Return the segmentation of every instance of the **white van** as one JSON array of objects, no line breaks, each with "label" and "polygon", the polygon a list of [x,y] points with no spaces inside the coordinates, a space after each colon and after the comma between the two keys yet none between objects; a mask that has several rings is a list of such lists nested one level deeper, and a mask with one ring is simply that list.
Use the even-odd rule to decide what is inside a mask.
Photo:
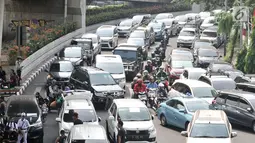
[{"label": "white van", "polygon": [[126,80],[125,72],[123,64],[122,59],[119,55],[97,55],[96,58],[96,67],[101,69],[110,73],[117,83],[119,83],[120,87],[121,87],[125,90]]}]

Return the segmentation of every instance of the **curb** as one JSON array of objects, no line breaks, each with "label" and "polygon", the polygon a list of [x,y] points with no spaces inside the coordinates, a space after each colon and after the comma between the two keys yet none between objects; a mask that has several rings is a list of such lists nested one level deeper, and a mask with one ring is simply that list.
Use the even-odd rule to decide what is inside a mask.
[{"label": "curb", "polygon": [[54,57],[49,60],[43,65],[41,67],[31,74],[29,78],[23,83],[22,84],[19,91],[15,94],[19,95],[22,95],[25,90],[28,86],[35,78],[36,76],[40,74],[40,73],[51,65],[57,58],[58,57]]}]

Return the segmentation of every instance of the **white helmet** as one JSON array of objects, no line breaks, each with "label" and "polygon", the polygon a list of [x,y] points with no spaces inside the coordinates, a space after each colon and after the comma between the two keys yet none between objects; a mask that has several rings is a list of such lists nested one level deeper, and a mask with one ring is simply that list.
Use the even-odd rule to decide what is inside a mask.
[{"label": "white helmet", "polygon": [[138,73],[136,76],[136,77],[141,78],[142,77],[141,73]]},{"label": "white helmet", "polygon": [[163,83],[159,83],[158,87],[159,86],[160,87],[164,87],[164,84]]},{"label": "white helmet", "polygon": [[23,111],[21,114],[21,117],[25,117],[26,115],[25,111],[24,113]]}]

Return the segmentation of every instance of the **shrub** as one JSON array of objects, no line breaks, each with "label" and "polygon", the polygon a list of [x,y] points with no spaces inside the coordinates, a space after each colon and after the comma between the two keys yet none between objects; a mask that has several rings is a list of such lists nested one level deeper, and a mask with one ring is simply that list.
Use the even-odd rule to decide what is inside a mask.
[{"label": "shrub", "polygon": [[121,5],[110,5],[102,7],[97,8],[97,7],[95,8],[87,9],[86,14],[89,15],[96,15],[100,13],[108,12],[112,12],[121,10],[131,8],[127,5],[123,5],[125,4]]}]

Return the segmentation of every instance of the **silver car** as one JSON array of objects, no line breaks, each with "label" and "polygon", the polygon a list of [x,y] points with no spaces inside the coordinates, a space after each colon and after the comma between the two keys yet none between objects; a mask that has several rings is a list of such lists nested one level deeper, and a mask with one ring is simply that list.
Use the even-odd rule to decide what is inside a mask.
[{"label": "silver car", "polygon": [[160,20],[170,18],[174,18],[173,14],[171,13],[160,13],[156,15],[155,20]]},{"label": "silver car", "polygon": [[138,24],[133,21],[133,19],[127,19],[125,20],[120,22],[117,28],[118,28],[118,35],[121,37],[125,37],[129,36],[132,31],[138,27]]},{"label": "silver car", "polygon": [[156,20],[159,22],[165,23],[166,28],[165,26],[166,30],[167,28],[167,33],[169,36],[173,36],[178,34],[178,26],[179,28],[178,23],[178,22],[174,19],[167,18],[169,19]]},{"label": "silver car", "polygon": [[214,45],[217,49],[221,44],[222,43],[221,40],[221,35],[217,33],[217,29],[213,29],[210,28],[206,29],[202,32],[202,33],[200,37],[200,39],[204,40],[208,40],[212,42],[210,43],[213,43],[213,47]]},{"label": "silver car", "polygon": [[196,33],[196,29],[192,28],[183,28],[179,35],[177,39],[177,47],[183,46],[184,47],[191,47],[193,43],[198,37],[198,35]]}]

